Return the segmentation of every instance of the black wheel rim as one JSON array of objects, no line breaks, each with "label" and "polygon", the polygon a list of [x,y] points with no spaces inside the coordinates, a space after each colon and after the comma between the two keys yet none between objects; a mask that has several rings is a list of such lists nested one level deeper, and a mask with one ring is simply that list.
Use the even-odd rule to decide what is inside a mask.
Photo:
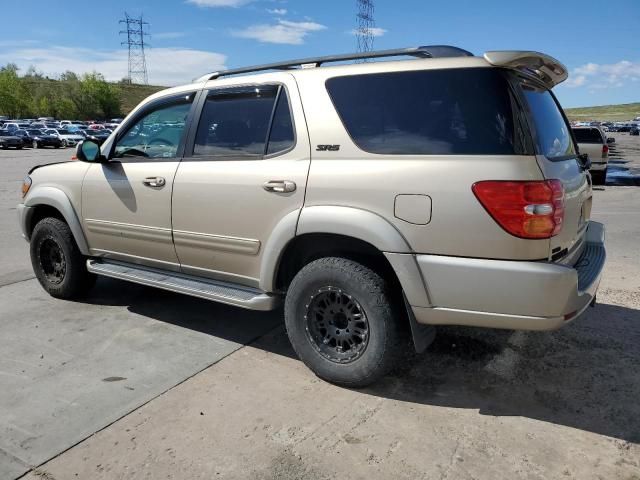
[{"label": "black wheel rim", "polygon": [[359,358],[366,349],[369,338],[369,323],[365,311],[353,296],[341,289],[334,287],[323,287],[310,297],[306,310],[305,318],[307,335],[314,348],[324,357],[333,362],[342,364],[352,362]]},{"label": "black wheel rim", "polygon": [[60,284],[64,279],[66,272],[66,261],[63,250],[57,242],[51,238],[47,238],[40,244],[39,253],[39,260],[41,269],[48,282],[55,284]]}]

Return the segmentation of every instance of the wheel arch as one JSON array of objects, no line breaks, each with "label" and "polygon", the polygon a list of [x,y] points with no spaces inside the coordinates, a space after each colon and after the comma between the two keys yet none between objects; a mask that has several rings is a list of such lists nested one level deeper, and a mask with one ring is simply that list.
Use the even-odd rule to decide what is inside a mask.
[{"label": "wheel arch", "polygon": [[80,251],[84,255],[89,255],[89,247],[78,217],[69,197],[61,190],[56,187],[38,187],[29,193],[25,205],[27,208],[22,220],[23,224],[23,230],[28,241],[38,221],[48,216],[53,216],[64,220],[69,226]]},{"label": "wheel arch", "polygon": [[311,206],[293,211],[286,215],[277,223],[264,247],[260,270],[260,288],[265,291],[275,291],[279,269],[288,249],[297,237],[310,234],[335,235],[359,240],[368,245],[375,247],[379,253],[388,252],[410,253],[411,250],[406,240],[394,226],[378,214],[365,210],[351,207],[339,206]]}]

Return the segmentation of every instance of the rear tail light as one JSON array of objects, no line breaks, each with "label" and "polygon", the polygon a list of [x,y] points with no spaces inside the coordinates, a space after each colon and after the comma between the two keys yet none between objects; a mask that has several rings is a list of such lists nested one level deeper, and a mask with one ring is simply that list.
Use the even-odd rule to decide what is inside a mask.
[{"label": "rear tail light", "polygon": [[608,154],[609,150],[609,149],[608,145],[604,144],[602,148],[602,156],[603,158]]},{"label": "rear tail light", "polygon": [[564,189],[560,180],[547,180],[543,181],[483,181],[475,183],[472,187],[472,191],[483,206],[495,221],[507,232],[517,237],[529,239],[546,239],[558,234],[562,228],[564,213]]}]

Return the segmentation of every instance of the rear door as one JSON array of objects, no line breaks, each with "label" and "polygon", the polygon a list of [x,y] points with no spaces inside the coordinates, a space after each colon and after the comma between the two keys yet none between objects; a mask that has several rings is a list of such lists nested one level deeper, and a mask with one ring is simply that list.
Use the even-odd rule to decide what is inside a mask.
[{"label": "rear door", "polygon": [[559,234],[551,238],[550,253],[552,259],[570,263],[577,259],[583,248],[583,241],[591,211],[592,192],[587,172],[579,163],[577,159],[578,152],[572,136],[570,126],[562,110],[554,96],[548,89],[536,83],[522,79],[520,84],[526,106],[532,132],[536,146],[538,163],[546,179],[560,179],[564,187],[564,214],[563,227]]},{"label": "rear door", "polygon": [[201,113],[184,158],[177,171],[174,184],[172,218],[175,247],[183,272],[257,287],[260,273],[260,264],[265,244],[280,221],[289,214],[296,214],[303,204],[310,161],[309,141],[297,87],[292,75],[274,75],[276,81],[233,87],[209,88],[201,97]]}]

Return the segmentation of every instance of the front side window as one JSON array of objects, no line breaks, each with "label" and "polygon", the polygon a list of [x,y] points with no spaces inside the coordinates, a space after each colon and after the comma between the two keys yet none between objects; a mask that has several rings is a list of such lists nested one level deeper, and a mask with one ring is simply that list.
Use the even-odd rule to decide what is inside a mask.
[{"label": "front side window", "polygon": [[535,127],[536,139],[540,153],[551,160],[565,159],[577,155],[569,127],[559,107],[550,91],[545,88],[526,82],[522,82],[521,87],[529,109]]},{"label": "front side window", "polygon": [[416,155],[443,154],[526,154],[527,141],[519,119],[519,112],[506,75],[498,69],[480,68],[464,68],[384,73],[337,77],[328,80],[326,86],[335,107],[352,139],[362,149],[370,153]]},{"label": "front side window", "polygon": [[113,158],[173,158],[177,156],[178,148],[184,136],[186,121],[191,105],[191,98],[185,97],[178,101],[161,105],[146,113],[140,118],[127,130],[126,134],[119,139],[115,145]]},{"label": "front side window", "polygon": [[204,105],[195,140],[193,156],[260,158],[267,154],[278,153],[293,146],[293,128],[285,89],[277,86],[261,86],[239,90],[221,90],[211,92]]}]

